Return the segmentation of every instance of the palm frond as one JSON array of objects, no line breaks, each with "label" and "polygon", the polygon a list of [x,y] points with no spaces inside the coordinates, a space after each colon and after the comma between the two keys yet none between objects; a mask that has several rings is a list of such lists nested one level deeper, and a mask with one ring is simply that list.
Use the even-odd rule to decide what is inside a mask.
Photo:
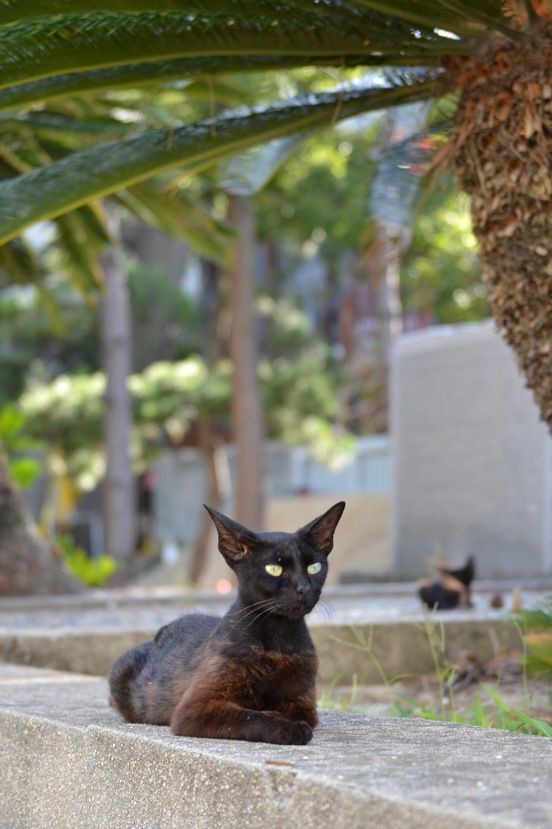
[{"label": "palm frond", "polygon": [[143,12],[132,14],[101,12],[86,15],[72,14],[59,17],[32,18],[0,28],[0,88],[62,73],[182,57],[249,55],[253,56],[302,57],[305,66],[314,58],[328,58],[333,61],[342,56],[365,55],[365,64],[370,65],[371,59],[406,52],[412,64],[423,63],[423,56],[435,51],[439,54],[464,54],[472,48],[469,44],[443,37],[434,30],[418,28],[415,33],[405,22],[374,13],[357,11],[344,15],[342,3],[313,6],[312,10],[295,9],[292,14],[259,14],[256,4],[243,2],[248,11],[232,17],[226,15],[190,15],[177,12]]},{"label": "palm frond", "polygon": [[430,80],[405,87],[360,89],[321,94],[259,111],[213,119],[177,129],[152,131],[123,141],[100,145],[69,156],[32,172],[0,183],[0,242],[4,242],[20,234],[25,228],[38,221],[57,216],[88,202],[134,184],[177,166],[197,171],[257,144],[288,135],[332,125],[335,121],[367,111],[380,109],[409,101],[424,100],[434,97],[441,89],[440,80]]},{"label": "palm frond", "polygon": [[420,25],[428,29],[443,29],[460,37],[466,37],[470,39],[477,39],[488,36],[489,30],[502,31],[510,37],[519,34],[508,25],[503,12],[503,0],[430,0],[361,0],[354,0],[354,4],[380,13],[391,19],[395,18],[416,25]]},{"label": "palm frond", "polygon": [[227,192],[235,195],[248,196],[253,195],[261,190],[273,177],[280,167],[306,138],[304,134],[278,139],[252,148],[245,153],[234,157],[224,164],[221,170],[221,185]]},{"label": "palm frond", "polygon": [[513,29],[507,24],[499,10],[494,13],[489,13],[484,9],[485,4],[478,3],[473,0],[440,0],[440,3],[444,8],[461,15],[465,15],[471,20],[489,28],[489,29],[499,31],[510,39],[518,39],[522,37],[521,33]]},{"label": "palm frond", "polygon": [[41,265],[28,241],[24,237],[20,237],[0,246],[0,287],[5,280],[11,283],[19,283],[23,284],[37,282],[43,274]]},{"label": "palm frond", "polygon": [[[138,87],[155,86],[196,77],[237,73],[288,70],[304,66],[306,62],[302,56],[242,55],[208,57],[146,62],[53,76],[26,83],[19,83],[0,90],[0,113],[36,103],[86,93]],[[318,57],[314,56],[309,59],[309,66],[336,66],[344,68],[366,64],[366,55],[354,55]],[[383,56],[371,56],[370,65],[412,66],[414,58],[396,53]],[[426,55],[421,63],[425,66],[438,63],[438,56]]]},{"label": "palm frond", "polygon": [[425,156],[419,150],[419,140],[420,132],[426,124],[428,116],[428,106],[426,102],[422,102],[388,112],[387,116],[389,132],[389,141],[382,148],[370,195],[371,212],[376,220],[400,228],[406,228],[412,224],[412,210],[422,179],[421,159]]},{"label": "palm frond", "polygon": [[230,243],[233,236],[224,223],[217,221],[197,197],[192,196],[181,190],[176,190],[167,195],[159,186],[144,182],[129,189],[121,191],[117,194],[118,201],[138,219],[163,231],[169,235],[181,239],[199,254],[221,264],[225,264],[230,254]]},{"label": "palm frond", "polygon": [[438,27],[460,36],[477,39],[489,35],[484,29],[474,27],[469,14],[460,14],[451,10],[438,0],[402,0],[402,2],[394,2],[390,0],[355,0],[356,4],[388,16],[396,18],[414,25],[420,25],[430,29]]},{"label": "palm frond", "polygon": [[254,5],[246,0],[102,0],[46,0],[0,0],[0,25],[11,23],[34,17],[75,14],[84,15],[91,12],[108,11],[123,13],[137,13],[143,11],[178,11],[187,15],[210,14],[227,15],[250,13],[255,10],[257,15],[269,14],[273,16],[303,10],[320,14],[330,11],[339,12],[341,7],[354,7],[354,3],[337,2],[324,4],[321,8],[312,0],[258,0]]},{"label": "palm frond", "polygon": [[65,254],[65,269],[73,283],[74,287],[82,293],[86,294],[97,289],[102,284],[102,274],[98,258],[99,246],[93,244],[85,222],[82,221],[78,211],[74,211],[63,216],[58,217],[56,221],[57,233]]}]

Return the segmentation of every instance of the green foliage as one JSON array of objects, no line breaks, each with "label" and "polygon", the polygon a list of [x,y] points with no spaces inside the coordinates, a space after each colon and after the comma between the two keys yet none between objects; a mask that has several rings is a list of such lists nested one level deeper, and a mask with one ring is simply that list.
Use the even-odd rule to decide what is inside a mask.
[{"label": "green foliage", "polygon": [[74,372],[92,370],[97,367],[98,347],[97,319],[82,298],[53,278],[45,281],[43,290],[35,286],[14,287],[0,292],[0,405],[19,398],[29,374],[48,376],[65,371]]},{"label": "green foliage", "polygon": [[101,449],[102,429],[103,396],[105,389],[104,374],[96,373],[88,375],[61,375],[50,383],[34,381],[20,399],[20,405],[27,419],[26,431],[30,436],[43,442],[54,453],[59,472],[68,475],[77,487],[83,490],[92,490],[104,473],[104,463]]},{"label": "green foliage", "polygon": [[[484,697],[477,696],[468,709],[460,706],[453,687],[459,669],[447,659],[446,650],[445,628],[441,620],[432,615],[427,615],[420,627],[426,636],[434,668],[433,677],[437,684],[438,692],[437,702],[432,704],[422,704],[414,697],[399,692],[394,686],[400,680],[404,680],[407,676],[387,677],[380,662],[373,651],[373,627],[367,635],[362,631],[351,627],[352,639],[335,638],[336,644],[361,651],[371,663],[389,692],[389,699],[392,715],[402,717],[419,717],[424,719],[467,724],[488,728],[495,728],[552,738],[552,725],[548,722],[532,716],[529,712],[531,701],[529,694],[525,695],[525,708],[509,706],[496,688],[483,684]],[[527,621],[524,620],[525,613],[518,617],[519,623],[524,625],[534,620],[540,632],[550,630],[550,606],[542,609],[526,611]],[[322,697],[322,707],[336,708],[335,691],[339,676]],[[353,692],[345,701],[340,697],[339,707],[353,706],[359,690],[355,678]]]},{"label": "green foliage", "polygon": [[35,482],[42,470],[42,463],[36,458],[25,456],[26,452],[36,448],[36,444],[25,435],[24,431],[26,424],[26,419],[24,414],[13,406],[5,405],[0,411],[0,450],[8,456],[8,465],[11,479],[22,489],[27,489]]},{"label": "green foliage", "polygon": [[501,695],[494,688],[482,685],[486,697],[477,697],[472,703],[467,711],[460,711],[456,705],[454,699],[444,698],[439,706],[433,705],[421,706],[417,700],[404,695],[397,695],[393,707],[394,715],[404,717],[414,716],[429,720],[459,723],[487,728],[496,728],[521,733],[552,738],[552,725],[543,720],[530,716],[526,711],[509,706]]},{"label": "green foliage", "polygon": [[[61,280],[53,275],[44,280],[43,291],[36,286],[17,286],[0,291],[0,405],[16,399],[21,395],[26,382],[47,382],[56,375],[93,373],[99,369],[99,341],[98,316],[93,302],[72,290]],[[139,371],[153,361],[183,359],[202,349],[205,335],[204,317],[198,305],[171,282],[160,267],[130,263],[128,280],[133,337],[133,364]],[[59,268],[59,257],[50,252],[48,260],[53,272]],[[50,306],[44,303],[46,293]]]},{"label": "green foliage", "polygon": [[422,204],[413,223],[414,234],[401,268],[401,292],[405,309],[419,311],[442,323],[477,321],[489,316],[490,312],[486,286],[482,282],[481,267],[477,258],[475,238],[472,233],[469,209],[466,198],[456,192],[449,183],[447,188],[434,191]]},{"label": "green foliage", "polygon": [[[292,443],[306,443],[319,459],[337,464],[351,448],[351,439],[335,430],[332,424],[336,414],[335,377],[327,347],[310,333],[303,318],[282,309],[273,318],[271,328],[276,342],[283,343],[282,327],[295,327],[295,341],[304,343],[299,354],[287,352],[259,364],[259,375],[269,436]],[[201,358],[194,356],[177,362],[157,361],[128,379],[133,403],[134,426],[131,451],[136,471],[143,471],[163,446],[180,444],[194,422],[200,419],[209,422],[215,430],[228,434],[231,392],[231,364],[223,359],[209,369]],[[100,373],[84,375],[61,375],[51,382],[33,382],[21,398],[21,407],[27,419],[27,434],[46,443],[56,454],[56,461],[80,489],[92,489],[103,473],[102,436],[102,403],[106,378]]]},{"label": "green foliage", "polygon": [[526,649],[524,656],[524,664],[528,672],[540,678],[548,680],[552,679],[552,595],[538,608],[523,610],[514,617],[516,623],[520,628],[523,634],[523,639]]},{"label": "green foliage", "polygon": [[119,563],[112,556],[104,555],[94,558],[90,558],[85,550],[74,543],[72,537],[60,535],[56,539],[56,545],[62,553],[63,560],[73,575],[84,584],[90,587],[103,587],[109,579],[120,567]]},{"label": "green foliage", "polygon": [[[319,111],[320,100],[312,100],[309,117],[287,120],[281,111],[273,120],[268,111],[253,111],[231,122],[211,121],[202,133],[199,124],[189,125],[187,108],[164,133],[143,133],[149,118],[132,118],[118,130],[117,140],[94,148],[90,143],[107,140],[89,131],[85,149],[74,145],[67,156],[59,158],[60,143],[75,141],[69,130],[46,124],[49,142],[40,144],[40,158],[30,163],[8,148],[1,155],[7,181],[0,185],[0,202],[11,206],[0,213],[0,239],[11,240],[34,222],[54,217],[165,170],[191,164],[195,173],[199,165],[213,164],[219,158],[278,137],[332,124],[348,115],[440,95],[446,87],[446,74],[440,70],[445,57],[470,54],[498,30],[514,41],[524,36],[504,16],[501,0],[487,0],[452,3],[447,0],[390,3],[379,0],[316,3],[311,0],[206,2],[183,8],[180,3],[164,0],[153,7],[144,0],[119,0],[103,10],[92,3],[5,2],[0,9],[0,107],[14,126],[21,116],[21,109],[53,103],[79,111],[80,120],[85,122],[92,95],[110,95],[132,87],[149,89],[152,84],[169,83],[179,89],[194,76],[213,88],[212,75],[243,71],[271,71],[292,67],[331,66],[339,84],[328,110]],[[339,71],[348,66],[393,68],[388,74],[380,73],[380,90],[345,91]],[[429,69],[430,80],[417,83],[412,67]],[[73,252],[86,259],[88,250],[73,243]],[[87,132],[79,128],[76,117],[72,132]],[[76,235],[64,227],[66,240]],[[401,76],[395,68],[407,67]]]},{"label": "green foliage", "polygon": [[182,360],[201,350],[205,334],[205,317],[197,303],[188,296],[168,278],[162,267],[135,262],[130,265],[128,281],[130,300],[133,337],[133,365],[136,371],[141,371],[149,364],[163,360]]},{"label": "green foliage", "polygon": [[[374,272],[372,253],[374,225],[369,196],[377,169],[377,162],[373,150],[381,140],[381,121],[375,121],[361,131],[337,130],[333,133],[309,138],[291,157],[266,189],[257,196],[260,238],[275,243],[297,261],[317,255],[327,264],[328,276],[327,293],[337,294],[343,283],[337,284],[337,271],[344,255],[354,253],[354,268],[368,279]],[[401,263],[401,297],[405,312],[416,311],[439,323],[476,321],[490,316],[490,308],[476,251],[476,240],[472,233],[467,200],[456,191],[450,178],[445,185],[423,194],[419,204],[412,212],[411,223],[413,235]],[[286,293],[294,289],[283,278],[282,282]]]},{"label": "green foliage", "polygon": [[261,238],[280,241],[296,254],[311,256],[317,253],[332,264],[343,252],[351,249],[363,252],[371,222],[368,200],[368,195],[377,165],[369,153],[377,139],[379,130],[377,123],[361,131],[349,132],[345,130],[311,138],[293,154],[268,188],[258,196],[259,214],[259,231]]},{"label": "green foliage", "polygon": [[[382,89],[372,86],[299,98],[288,103],[245,114],[229,114],[182,127],[151,131],[136,135],[123,141],[112,141],[73,153],[51,163],[0,183],[0,244],[13,239],[34,223],[56,217],[85,204],[163,173],[177,166],[196,173],[250,147],[288,135],[322,128],[367,110],[376,110],[399,103],[405,95],[411,100],[426,100],[437,92],[438,82],[430,80],[412,84],[406,92],[403,88]],[[71,188],[66,186],[70,178]]]},{"label": "green foliage", "polygon": [[526,609],[515,614],[514,619],[521,627],[524,632],[536,631],[543,632],[548,632],[552,631],[552,596],[550,596],[540,606],[530,609]]}]

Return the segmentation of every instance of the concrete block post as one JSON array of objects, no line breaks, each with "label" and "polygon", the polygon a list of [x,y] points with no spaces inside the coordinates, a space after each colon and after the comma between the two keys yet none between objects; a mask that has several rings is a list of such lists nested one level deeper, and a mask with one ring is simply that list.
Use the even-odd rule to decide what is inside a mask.
[{"label": "concrete block post", "polygon": [[392,549],[395,570],[400,577],[417,577],[426,573],[430,558],[440,553],[456,564],[470,554],[476,557],[480,576],[512,578],[552,576],[552,440],[523,381],[512,354],[490,322],[453,326],[442,326],[401,337],[393,355],[391,389],[391,417],[394,489],[392,508]]}]

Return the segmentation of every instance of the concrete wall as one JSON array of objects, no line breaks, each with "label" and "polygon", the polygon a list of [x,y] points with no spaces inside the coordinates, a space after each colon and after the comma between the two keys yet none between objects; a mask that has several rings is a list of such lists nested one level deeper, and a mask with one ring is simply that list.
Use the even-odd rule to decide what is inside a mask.
[{"label": "concrete wall", "polygon": [[471,554],[477,557],[479,575],[489,577],[514,577],[552,574],[552,442],[510,352],[490,323],[440,327],[402,337],[395,350],[392,373],[392,421],[394,494],[392,508],[391,546],[396,572],[402,577],[417,577],[425,572],[430,558],[439,553],[456,562]]}]

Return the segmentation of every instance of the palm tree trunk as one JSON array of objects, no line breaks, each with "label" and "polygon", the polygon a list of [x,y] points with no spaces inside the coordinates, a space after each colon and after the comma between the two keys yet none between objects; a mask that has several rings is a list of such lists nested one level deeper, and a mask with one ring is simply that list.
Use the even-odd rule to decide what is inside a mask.
[{"label": "palm tree trunk", "polygon": [[[220,509],[222,505],[222,498],[220,478],[218,472],[218,455],[221,450],[217,443],[212,427],[206,422],[199,422],[199,447],[205,470],[206,480],[205,503],[216,509]],[[202,576],[206,564],[209,538],[213,528],[212,520],[207,512],[203,511],[199,533],[195,541],[189,566],[188,577],[191,584],[196,585]]]},{"label": "palm tree trunk", "polygon": [[401,228],[381,221],[378,226],[379,254],[381,258],[381,290],[382,352],[386,375],[390,367],[392,349],[401,334],[403,329],[402,308],[400,289],[400,264],[404,241]]},{"label": "palm tree trunk", "polygon": [[[102,353],[102,364],[106,377],[106,390],[104,414],[104,440],[106,469],[103,487],[104,548],[107,553],[123,561],[129,561],[135,546],[135,488],[130,459],[130,444],[132,424],[132,412],[130,395],[127,385],[131,367],[131,339],[129,305],[124,258],[120,245],[114,243],[102,256],[104,275],[104,289],[101,303],[100,322]],[[111,214],[110,223],[115,239],[120,238],[115,217]]]},{"label": "palm tree trunk", "polygon": [[513,44],[500,37],[480,56],[461,61],[448,60],[447,68],[461,94],[454,150],[456,165],[462,187],[471,197],[473,228],[477,237],[494,316],[506,340],[514,350],[528,386],[532,390],[543,420],[552,428],[552,93],[550,73],[552,54],[552,22],[542,22],[534,27],[530,38]]},{"label": "palm tree trunk", "polygon": [[65,568],[61,559],[55,548],[40,538],[23,497],[11,481],[5,456],[0,451],[0,595],[19,595],[65,593],[73,593],[81,591],[82,587]]},{"label": "palm tree trunk", "polygon": [[234,514],[237,520],[254,530],[262,530],[264,505],[264,430],[262,406],[257,371],[257,355],[255,321],[255,229],[253,201],[249,198],[231,195],[229,199],[229,219],[236,233],[235,254],[229,272],[231,281],[230,292],[230,303],[232,315],[230,342],[230,352],[233,365],[232,410],[233,433],[237,451],[236,493]]}]

